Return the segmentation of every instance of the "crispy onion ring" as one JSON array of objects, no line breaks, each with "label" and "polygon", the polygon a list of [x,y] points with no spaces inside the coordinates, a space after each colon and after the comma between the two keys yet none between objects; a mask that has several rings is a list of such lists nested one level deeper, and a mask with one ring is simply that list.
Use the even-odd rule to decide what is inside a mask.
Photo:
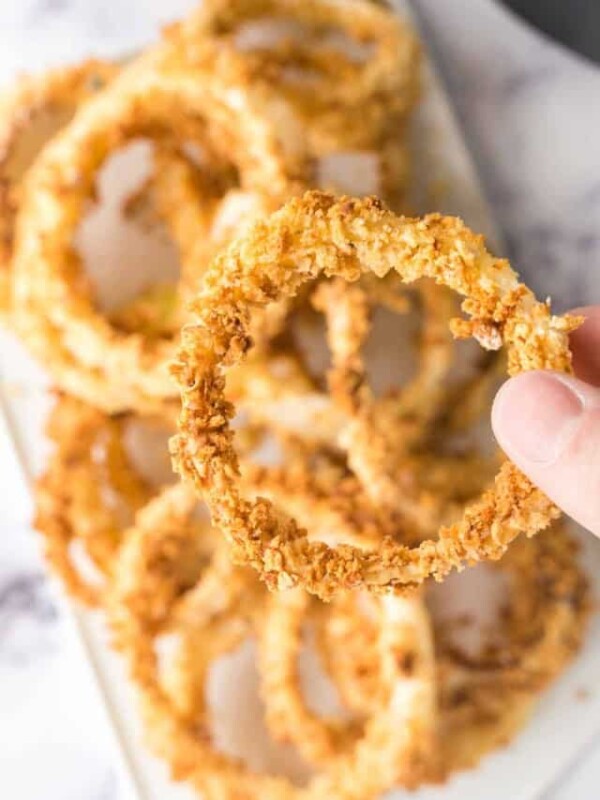
[{"label": "crispy onion ring", "polygon": [[[472,768],[489,752],[508,743],[528,721],[540,692],[561,673],[580,648],[590,609],[588,584],[577,562],[577,546],[561,526],[556,526],[543,537],[516,542],[504,558],[493,566],[511,581],[507,603],[495,628],[485,637],[477,655],[470,655],[456,646],[447,631],[448,623],[443,620],[435,627],[439,713],[438,741],[441,747],[441,761],[436,765],[446,776],[454,771]],[[357,606],[356,598],[349,595],[338,598],[316,618],[320,653],[344,703],[356,713],[365,714],[378,700],[379,676],[372,648],[377,626]]]},{"label": "crispy onion ring", "polygon": [[[173,342],[147,339],[118,331],[95,309],[88,285],[81,278],[81,266],[72,246],[72,236],[86,202],[92,194],[96,172],[114,148],[138,136],[190,139],[207,140],[218,153],[235,153],[242,186],[271,196],[290,190],[289,161],[285,160],[261,109],[260,97],[249,88],[238,99],[229,90],[241,76],[209,47],[182,48],[171,37],[122,70],[109,87],[85,105],[75,119],[46,148],[29,171],[24,182],[14,255],[15,295],[25,338],[62,386],[111,412],[130,408],[150,410],[176,393],[166,365],[173,352]],[[102,378],[107,385],[107,392],[95,392]]]},{"label": "crispy onion ring", "polygon": [[[55,448],[44,473],[37,481],[35,490],[36,510],[34,525],[43,536],[45,557],[55,573],[59,576],[68,593],[87,605],[101,605],[111,573],[121,545],[124,532],[133,521],[136,512],[145,505],[156,491],[136,469],[127,452],[124,437],[131,415],[107,416],[100,411],[70,396],[60,396],[50,415],[46,432]],[[93,579],[87,575],[73,548],[77,543],[98,574]],[[172,419],[146,419],[147,424],[164,426],[166,434],[174,423],[174,414]]]},{"label": "crispy onion ring", "polygon": [[[134,525],[125,536],[106,606],[114,635],[114,645],[125,654],[132,668],[132,678],[140,690],[143,713],[148,723],[148,737],[156,736],[161,746],[161,727],[155,732],[156,714],[166,723],[171,712],[185,720],[199,733],[207,723],[204,687],[207,670],[212,660],[235,646],[247,633],[249,623],[260,610],[263,591],[249,572],[232,565],[218,537],[207,522],[198,517],[198,503],[192,492],[180,483],[165,489],[139,512]],[[162,634],[177,638],[175,652],[166,668],[161,668],[155,646]],[[192,646],[199,641],[199,630],[205,635],[192,663],[186,658]],[[162,702],[169,706],[165,713],[161,709]]]},{"label": "crispy onion ring", "polygon": [[[365,288],[355,284],[350,286],[340,278],[320,285],[313,302],[324,313],[328,326],[328,342],[332,356],[332,367],[329,374],[330,392],[347,413],[365,415],[364,405],[373,405],[372,415],[394,415],[402,421],[410,420],[413,431],[404,429],[399,433],[394,429],[387,433],[402,439],[402,445],[406,447],[420,434],[418,426],[429,423],[437,417],[447,395],[446,385],[455,357],[455,343],[448,329],[449,323],[458,311],[458,306],[449,290],[430,283],[420,285],[417,299],[422,307],[423,324],[418,343],[419,360],[416,375],[400,391],[388,392],[378,400],[367,384],[366,366],[362,352],[370,327],[370,316],[377,298],[377,283],[372,280]],[[389,294],[380,299],[386,306]]]},{"label": "crispy onion ring", "polygon": [[[274,97],[285,99],[301,122],[301,129],[313,155],[349,148],[372,147],[388,140],[387,133],[393,128],[397,143],[402,125],[418,97],[419,71],[419,48],[414,34],[395,14],[364,0],[352,0],[350,4],[326,0],[246,0],[233,4],[225,0],[206,0],[189,24],[194,36],[209,38],[231,54],[238,53],[249,66],[252,80],[266,87]],[[250,41],[243,45],[243,27],[264,20],[285,24],[280,41],[271,41],[252,47]],[[359,53],[353,60],[351,52],[358,47],[373,49],[368,56]],[[343,34],[351,41],[344,48],[333,40]],[[361,125],[354,124],[357,118],[361,119]]]},{"label": "crispy onion ring", "polygon": [[[152,748],[169,762],[174,778],[189,781],[207,798],[259,797],[263,800],[293,796],[304,798],[321,797],[363,800],[393,785],[400,774],[427,756],[431,746],[427,709],[433,703],[433,684],[424,662],[423,670],[408,678],[396,656],[398,647],[407,645],[406,605],[413,601],[399,598],[385,598],[380,601],[381,618],[380,637],[382,691],[385,699],[378,711],[369,718],[363,735],[350,751],[334,759],[301,790],[284,778],[253,773],[240,762],[214,749],[204,704],[192,704],[199,718],[190,719],[187,705],[169,693],[168,680],[162,680],[154,642],[159,633],[177,631],[180,626],[194,625],[209,649],[197,653],[201,665],[194,677],[205,677],[210,661],[245,636],[261,616],[263,592],[251,572],[234,567],[228,557],[222,558],[223,549],[216,549],[210,562],[190,557],[189,548],[199,545],[198,529],[189,533],[190,506],[182,502],[181,493],[190,490],[178,485],[155,500],[139,514],[134,528],[128,533],[119,563],[109,606],[116,647],[125,655],[140,696]],[[426,649],[426,641],[415,644]],[[220,540],[212,537],[213,546]]]},{"label": "crispy onion ring", "polygon": [[[142,436],[166,440],[175,425],[175,408],[167,408],[164,416],[147,416],[131,414],[108,415],[74,397],[62,394],[58,396],[47,422],[46,434],[54,449],[44,472],[36,481],[34,526],[43,537],[45,558],[69,594],[87,606],[102,606],[127,528],[133,523],[135,516],[158,492],[157,480],[168,482],[169,478],[159,463],[159,475],[147,476],[141,471],[135,456],[128,448],[128,434],[138,426]],[[250,425],[239,433],[247,435],[247,448],[252,449],[257,435]]]},{"label": "crispy onion ring", "polygon": [[108,62],[91,59],[75,66],[52,70],[39,75],[22,77],[11,89],[0,95],[0,314],[8,313],[11,303],[10,268],[13,249],[14,225],[20,202],[20,182],[42,147],[56,131],[70,119],[82,103],[101,89],[118,73],[118,67]]},{"label": "crispy onion ring", "polygon": [[[157,492],[156,485],[140,472],[127,447],[127,436],[130,426],[140,425],[152,435],[154,430],[166,438],[175,425],[175,408],[170,409],[167,416],[145,416],[130,414],[109,415],[73,397],[64,394],[58,396],[47,422],[46,433],[53,450],[45,471],[36,482],[35,493],[36,510],[34,525],[43,538],[46,560],[71,596],[90,607],[103,605],[108,582],[121,547],[125,530],[133,521],[135,515]],[[340,508],[337,528],[349,538],[355,529],[351,526],[352,513],[350,508]],[[247,436],[247,448],[250,452],[260,440],[260,431],[248,425],[239,433]],[[300,490],[296,494],[308,507],[316,496],[316,489],[310,495],[307,486]],[[278,497],[285,498],[284,486],[273,477],[271,481]],[[249,475],[257,482],[261,469],[248,462]],[[308,468],[304,457],[296,460],[294,475],[298,477],[302,462],[305,473]],[[378,529],[374,514],[370,533],[373,538]],[[332,514],[328,512],[322,527],[331,520]],[[277,397],[271,399],[271,410],[277,405]],[[347,506],[358,506],[348,496]],[[367,540],[365,532],[361,529],[361,538]]]},{"label": "crispy onion ring", "polygon": [[[37,297],[36,280],[41,276],[19,273],[19,267],[15,267],[14,278],[16,297],[14,320],[17,330],[31,350],[49,367],[52,376],[60,388],[109,413],[133,408],[147,414],[163,414],[172,402],[169,397],[153,397],[143,394],[137,386],[129,385],[125,377],[117,384],[100,363],[87,366],[65,343],[59,328],[49,320],[45,310],[38,306],[42,299]],[[195,288],[198,275],[192,275],[183,267],[179,287],[159,285],[115,311],[106,320],[95,310],[94,315],[130,350],[129,359],[152,359],[152,353],[170,352],[175,331],[182,320],[182,308],[187,293]],[[201,227],[209,221],[209,210],[215,202],[207,174],[194,166],[173,147],[165,147],[158,166],[169,164],[169,175],[176,171],[180,182],[180,194],[185,192],[187,200],[194,202],[194,227],[191,223],[192,211],[185,215],[188,226],[178,225],[179,217],[165,213],[167,204],[164,194],[174,183],[161,182],[159,188],[146,184],[135,198],[136,210],[125,209],[125,213],[140,214],[140,207],[157,202],[156,213],[163,219],[178,246],[188,246],[193,234],[203,236],[207,232]],[[89,297],[87,303],[92,303],[91,288],[84,276],[80,276],[78,291]],[[196,185],[206,191],[192,198],[191,186]]]},{"label": "crispy onion ring", "polygon": [[489,350],[507,345],[510,375],[528,369],[570,370],[571,361],[567,335],[580,321],[573,318],[552,316],[548,304],[537,301],[529,289],[520,283],[507,262],[492,257],[478,238],[457,219],[431,215],[420,220],[398,217],[383,208],[377,200],[338,199],[321,193],[310,193],[292,201],[267,221],[257,223],[248,235],[214,260],[194,305],[196,324],[186,327],[174,372],[181,389],[183,408],[179,423],[180,433],[171,443],[176,469],[205,496],[216,524],[235,547],[237,559],[255,567],[270,587],[282,589],[300,585],[325,599],[340,590],[361,587],[382,591],[397,586],[414,587],[430,576],[440,580],[467,562],[499,558],[518,534],[534,535],[558,516],[558,509],[510,462],[504,462],[492,487],[466,509],[460,522],[440,529],[439,537],[410,548],[386,539],[376,551],[366,553],[346,545],[332,548],[307,539],[307,533],[290,520],[280,518],[269,501],[242,499],[239,488],[238,464],[229,423],[233,410],[223,397],[226,370],[241,360],[251,343],[247,334],[249,310],[295,293],[303,283],[323,273],[356,281],[364,271],[382,276],[395,268],[406,282],[428,276],[467,297],[462,306],[471,319],[455,321],[453,331],[461,337],[473,336]]},{"label": "crispy onion ring", "polygon": [[[456,358],[456,344],[448,326],[459,309],[454,297],[445,287],[425,282],[418,296],[423,312],[423,323],[418,345],[419,361],[417,371],[407,385],[377,397],[368,382],[367,369],[362,350],[370,328],[371,301],[368,292],[359,284],[349,285],[341,279],[319,285],[314,302],[328,320],[328,340],[333,359],[328,381],[334,404],[346,418],[344,427],[338,432],[338,439],[348,458],[348,464],[375,505],[401,514],[415,529],[416,533],[430,535],[460,512],[460,506],[448,507],[448,489],[458,488],[466,476],[465,489],[476,471],[482,470],[478,490],[493,477],[488,462],[477,454],[454,457],[440,455],[435,459],[428,459],[414,453],[431,437],[441,440],[442,421],[453,392],[448,388]],[[482,409],[482,401],[488,394],[484,373],[458,383],[472,406],[471,411],[462,415],[463,426]],[[430,481],[432,471],[443,474],[444,480]]]},{"label": "crispy onion ring", "polygon": [[[362,724],[323,718],[309,709],[304,700],[300,686],[297,661],[301,645],[303,623],[310,617],[311,606],[319,602],[299,589],[292,592],[272,595],[269,599],[260,633],[260,658],[261,690],[266,709],[266,720],[272,734],[283,741],[289,741],[295,744],[304,758],[311,764],[326,766],[332,758],[350,749],[361,734]],[[404,627],[403,635],[395,644],[395,658],[409,685],[415,680],[431,683],[435,674],[435,664],[432,634],[429,617],[420,597],[416,595],[409,598],[396,597],[376,600],[372,604],[372,623],[375,634],[370,644],[370,656],[385,669],[384,654],[378,646],[378,640],[383,634],[378,629],[381,624],[399,624]],[[421,751],[421,762],[407,761],[405,770],[395,779],[398,785],[413,786],[422,779],[422,770],[432,771],[435,759],[434,752],[436,722],[435,687],[433,683],[429,688],[429,702],[424,705],[422,724],[427,731],[432,747],[431,752]],[[377,697],[370,705],[366,718],[375,713],[378,706],[385,701],[384,682],[380,681]],[[390,622],[378,607],[383,603],[391,605],[396,623]],[[327,607],[320,609],[321,613],[327,614]]]}]

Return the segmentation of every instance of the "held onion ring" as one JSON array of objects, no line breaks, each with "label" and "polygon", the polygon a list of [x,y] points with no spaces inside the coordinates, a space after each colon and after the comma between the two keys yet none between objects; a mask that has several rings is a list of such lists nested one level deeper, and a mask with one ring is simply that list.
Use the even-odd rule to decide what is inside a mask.
[{"label": "held onion ring", "polygon": [[0,98],[0,313],[6,313],[11,306],[10,267],[12,254],[15,221],[19,206],[20,182],[44,144],[59,127],[65,125],[82,103],[101,89],[118,73],[118,67],[108,62],[91,59],[75,66],[56,69],[39,75],[22,77],[11,90],[4,93]]},{"label": "held onion ring", "polygon": [[441,529],[437,540],[427,540],[413,549],[385,539],[378,551],[365,553],[346,545],[332,548],[311,540],[292,520],[279,518],[272,504],[259,498],[252,502],[240,497],[237,460],[229,421],[234,411],[223,397],[226,370],[241,360],[251,343],[247,334],[249,310],[295,293],[304,282],[323,273],[355,280],[369,270],[382,277],[394,268],[406,282],[428,276],[467,297],[462,306],[472,319],[455,322],[452,330],[463,338],[471,334],[490,350],[507,344],[510,374],[531,368],[569,370],[571,361],[567,335],[578,323],[577,318],[552,316],[548,305],[537,301],[529,289],[520,283],[507,262],[492,257],[478,238],[457,219],[431,215],[420,220],[398,217],[374,200],[339,199],[316,192],[290,202],[267,221],[257,223],[248,235],[214,260],[194,305],[196,323],[183,330],[182,343],[174,371],[182,393],[183,410],[179,420],[180,432],[171,442],[175,468],[206,497],[215,523],[235,546],[237,558],[255,567],[270,587],[282,589],[300,585],[325,599],[340,590],[363,586],[379,592],[397,586],[416,586],[428,577],[439,579],[468,562],[499,558],[519,533],[536,534],[558,516],[558,510],[510,461],[503,464],[493,486],[466,509],[460,522]]}]

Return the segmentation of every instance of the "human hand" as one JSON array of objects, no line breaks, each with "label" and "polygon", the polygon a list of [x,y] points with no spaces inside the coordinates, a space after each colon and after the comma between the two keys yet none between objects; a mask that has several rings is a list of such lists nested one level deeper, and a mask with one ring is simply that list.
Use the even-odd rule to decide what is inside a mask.
[{"label": "human hand", "polygon": [[587,318],[571,338],[576,377],[550,372],[525,372],[511,379],[502,386],[496,397],[492,412],[492,424],[498,443],[512,461],[564,511],[595,534],[600,536],[600,305],[575,311]]}]

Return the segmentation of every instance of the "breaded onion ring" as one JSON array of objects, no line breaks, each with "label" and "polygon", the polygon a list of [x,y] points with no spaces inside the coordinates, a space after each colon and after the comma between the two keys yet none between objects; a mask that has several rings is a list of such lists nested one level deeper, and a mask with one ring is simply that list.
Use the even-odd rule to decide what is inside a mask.
[{"label": "breaded onion ring", "polygon": [[480,238],[469,231],[459,219],[431,215],[419,220],[394,216],[376,200],[337,199],[321,193],[312,193],[291,201],[267,221],[258,222],[247,235],[214,260],[193,307],[196,323],[185,328],[174,373],[181,389],[183,408],[179,423],[181,433],[170,442],[176,469],[206,497],[215,523],[235,547],[237,559],[256,568],[270,587],[282,589],[300,585],[325,599],[339,591],[361,586],[380,592],[397,586],[414,587],[430,576],[441,580],[452,570],[474,561],[499,558],[518,534],[535,535],[559,515],[557,509],[510,461],[503,464],[493,486],[466,509],[460,522],[440,529],[438,540],[427,540],[412,549],[387,539],[372,553],[344,545],[332,548],[309,539],[293,520],[282,519],[269,501],[244,499],[239,491],[238,460],[229,423],[234,411],[224,396],[226,370],[241,360],[251,344],[247,331],[250,310],[295,293],[303,283],[323,273],[353,281],[369,270],[382,277],[394,268],[407,283],[426,276],[444,284],[466,297],[463,307],[471,319],[455,321],[453,331],[461,337],[472,335],[489,350],[507,345],[510,375],[529,369],[569,370],[572,364],[567,335],[578,323],[577,318],[552,316],[548,303],[537,302],[531,291],[519,281],[507,262],[491,257]]},{"label": "breaded onion ring", "polygon": [[[430,654],[425,640],[414,645],[427,653],[423,667],[408,677],[397,657],[398,647],[406,647],[407,636],[406,606],[413,601],[400,598],[383,598],[380,603],[381,623],[377,646],[381,658],[382,704],[367,720],[363,736],[346,752],[333,760],[303,788],[294,787],[286,778],[256,773],[214,747],[204,703],[198,695],[193,705],[179,704],[177,688],[171,695],[168,680],[162,679],[154,639],[163,632],[177,633],[194,625],[206,648],[198,650],[199,667],[193,678],[204,677],[210,661],[249,633],[261,619],[261,587],[250,572],[234,567],[218,546],[210,562],[191,558],[187,549],[201,542],[197,532],[189,533],[189,508],[177,494],[190,490],[178,485],[151,503],[138,516],[136,523],[129,533],[118,565],[109,607],[116,646],[127,659],[133,680],[139,691],[150,744],[169,763],[174,779],[189,781],[209,800],[243,797],[279,800],[284,797],[365,800],[394,785],[398,777],[430,755],[432,743],[429,722],[433,714],[433,685],[428,667]],[[192,707],[199,716],[188,716]]]},{"label": "breaded onion ring", "polygon": [[[456,646],[447,631],[448,622],[443,620],[435,627],[439,713],[439,740],[441,751],[437,766],[446,777],[453,771],[473,768],[491,750],[507,745],[528,721],[539,695],[563,670],[580,648],[590,608],[588,584],[577,562],[577,546],[561,527],[555,527],[544,536],[531,541],[519,540],[495,566],[509,580],[508,599],[496,626],[485,635],[477,655],[468,654]],[[372,644],[377,633],[375,623],[359,609],[355,597],[349,595],[337,599],[316,617],[318,646],[326,666],[345,705],[363,716],[378,700],[379,680],[377,663],[372,651]]]},{"label": "breaded onion ring", "polygon": [[92,59],[77,65],[52,70],[39,75],[21,77],[14,86],[0,96],[0,314],[8,312],[11,304],[10,267],[12,255],[15,220],[19,205],[20,182],[42,147],[58,129],[67,123],[82,103],[101,89],[118,73],[118,67],[107,62]]},{"label": "breaded onion ring", "polygon": [[[349,749],[360,735],[362,726],[359,721],[348,722],[323,718],[309,709],[304,700],[298,674],[298,657],[301,645],[302,625],[309,618],[311,606],[319,602],[299,589],[270,596],[260,631],[260,659],[261,691],[266,710],[266,720],[272,734],[281,740],[294,743],[304,758],[311,764],[326,766],[332,758]],[[369,652],[374,660],[384,668],[383,654],[378,646],[378,639],[384,634],[378,629],[381,624],[391,624],[378,606],[387,603],[393,605],[397,619],[404,627],[404,636],[395,646],[395,658],[409,683],[415,679],[430,683],[430,702],[423,707],[423,724],[428,731],[432,746],[435,740],[432,734],[437,725],[435,701],[435,664],[432,634],[429,616],[419,596],[407,598],[378,599],[371,603],[371,622],[375,631]],[[400,785],[411,786],[423,778],[420,772],[425,767],[431,774],[435,758],[433,749],[421,763],[407,762],[406,771],[398,776],[396,782]],[[384,683],[380,680],[378,694],[365,714],[367,720],[385,700]],[[327,614],[330,606],[324,606],[317,613]]]},{"label": "breaded onion ring", "polygon": [[[62,386],[111,412],[132,408],[140,410],[153,409],[176,392],[166,366],[173,353],[173,342],[158,339],[152,340],[119,331],[95,308],[88,283],[82,278],[80,261],[72,246],[73,232],[93,191],[95,175],[108,155],[118,146],[136,137],[149,136],[156,140],[205,141],[219,153],[235,157],[242,187],[272,196],[290,191],[289,161],[282,156],[278,142],[262,111],[261,97],[250,88],[239,95],[233,92],[240,72],[210,48],[197,44],[183,48],[171,37],[133,62],[102,92],[85,105],[70,125],[49,143],[29,171],[24,182],[14,253],[15,296],[25,340]],[[107,392],[94,391],[103,378],[107,386]]]},{"label": "breaded onion ring", "polygon": [[[227,0],[206,0],[187,24],[195,37],[206,37],[232,54],[237,53],[249,66],[252,81],[268,89],[273,96],[285,99],[300,122],[302,134],[313,157],[350,148],[379,147],[388,141],[387,133],[393,129],[396,143],[401,139],[401,129],[418,96],[419,82],[419,51],[416,38],[407,25],[388,9],[363,0],[342,3],[335,0],[240,0],[233,4]],[[282,29],[273,41],[273,30],[262,40],[248,27],[261,22],[269,21]],[[340,44],[341,36],[346,36],[350,43]],[[367,54],[352,52],[361,48],[371,52]]]},{"label": "breaded onion ring", "polygon": [[[36,510],[34,524],[39,533],[43,536],[45,557],[55,573],[59,576],[68,593],[89,605],[100,605],[121,544],[124,532],[133,521],[136,512],[150,500],[155,490],[133,465],[125,448],[124,435],[132,416],[124,415],[110,417],[72,397],[60,396],[50,415],[46,431],[54,449],[44,473],[36,482],[35,491]],[[84,564],[77,560],[73,545],[78,545],[98,573],[97,580],[87,576]],[[162,424],[165,428],[165,435],[174,422],[174,415],[170,425],[163,419],[145,420],[150,424]]]},{"label": "breaded onion ring", "polygon": [[443,287],[425,283],[419,296],[423,306],[423,322],[419,347],[420,357],[416,375],[404,387],[377,398],[368,383],[367,370],[362,350],[370,329],[371,305],[368,292],[358,284],[349,285],[341,279],[320,284],[313,302],[324,314],[327,321],[328,341],[332,356],[332,366],[327,376],[333,401],[348,418],[338,438],[348,457],[348,463],[373,501],[380,506],[399,511],[419,529],[431,532],[433,520],[442,521],[446,498],[438,494],[424,491],[415,478],[407,456],[414,445],[426,437],[428,430],[439,416],[448,394],[447,383],[454,364],[455,344],[448,326],[458,307],[451,293]]},{"label": "breaded onion ring", "polygon": [[[239,365],[228,377],[227,392],[233,403],[238,394],[253,420],[277,431],[277,439],[287,439],[287,451],[302,449],[305,457],[274,468],[244,463],[244,479],[257,494],[277,501],[278,506],[304,523],[317,538],[361,544],[380,540],[382,534],[433,535],[441,523],[453,518],[467,499],[473,498],[494,475],[494,463],[475,454],[430,456],[421,449],[434,434],[439,438],[438,419],[446,415],[447,377],[454,365],[455,345],[447,325],[458,306],[448,302],[448,291],[431,284],[409,301],[402,283],[375,279],[350,286],[341,281],[319,283],[310,297],[311,303],[325,314],[329,344],[333,354],[333,366],[328,375],[330,394],[321,391],[296,360],[295,351],[270,354],[268,359],[255,357]],[[406,385],[375,400],[364,396],[356,377],[364,372],[360,348],[368,331],[371,306],[379,305],[404,314],[415,300],[422,309],[423,319],[418,345],[420,356],[418,372]],[[389,455],[404,456],[394,475],[398,500],[385,509],[358,468],[362,465],[348,445],[348,436],[343,434],[359,408],[370,402],[374,406],[370,413],[379,422],[372,439],[385,427],[384,421],[396,426],[386,445]]]}]

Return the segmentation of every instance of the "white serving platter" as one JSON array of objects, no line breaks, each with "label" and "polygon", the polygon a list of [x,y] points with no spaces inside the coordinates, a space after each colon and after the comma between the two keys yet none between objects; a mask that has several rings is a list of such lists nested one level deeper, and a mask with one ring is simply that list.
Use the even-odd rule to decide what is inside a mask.
[{"label": "white serving platter", "polygon": [[[418,800],[525,800],[539,799],[600,728],[600,692],[595,688],[600,670],[600,620],[594,617],[585,648],[575,664],[541,700],[538,710],[528,727],[509,747],[488,757],[477,770],[454,777],[445,787],[423,789],[416,793],[392,792],[389,796],[398,800],[409,797]],[[424,96],[415,124],[415,207],[419,210],[437,210],[461,215],[473,228],[486,234],[498,252],[503,247],[467,148],[434,65],[426,59]],[[170,783],[165,766],[148,754],[143,745],[134,700],[119,659],[108,648],[103,623],[95,614],[81,610],[66,599],[62,602],[92,677],[106,726],[113,738],[115,761],[119,767],[124,795],[133,800],[176,800],[195,797],[187,787]],[[46,447],[41,430],[49,403],[47,378],[10,334],[0,333],[1,376],[0,465],[4,490],[10,492],[15,520],[31,517],[30,481],[44,462]],[[288,754],[279,750],[266,753],[261,747],[260,710],[254,689],[255,680],[250,668],[251,654],[248,648],[223,664],[210,687],[214,702],[220,707],[222,739],[235,738],[235,745],[256,765],[287,762]],[[600,576],[600,543],[584,536],[586,566],[591,577]],[[395,0],[399,13],[412,17],[409,2]],[[600,588],[596,577],[595,592]]]}]

